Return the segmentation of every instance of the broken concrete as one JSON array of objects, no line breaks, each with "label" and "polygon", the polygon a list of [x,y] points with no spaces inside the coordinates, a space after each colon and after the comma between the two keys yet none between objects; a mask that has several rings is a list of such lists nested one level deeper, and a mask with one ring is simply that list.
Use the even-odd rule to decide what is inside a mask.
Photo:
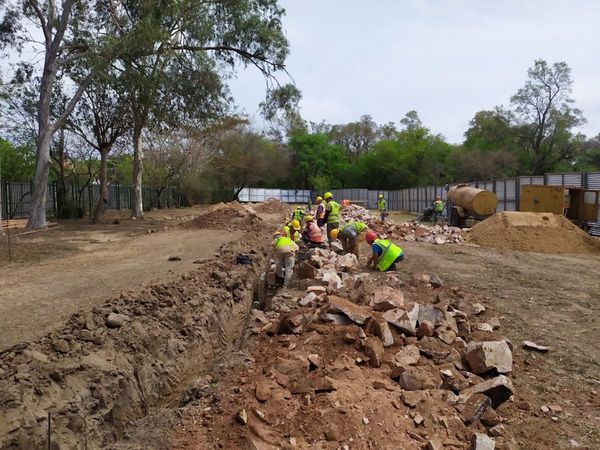
[{"label": "broken concrete", "polygon": [[499,373],[507,373],[512,371],[512,353],[506,342],[502,341],[489,341],[485,342],[472,342],[468,345],[465,357],[473,373],[480,374],[488,372],[494,369]]}]

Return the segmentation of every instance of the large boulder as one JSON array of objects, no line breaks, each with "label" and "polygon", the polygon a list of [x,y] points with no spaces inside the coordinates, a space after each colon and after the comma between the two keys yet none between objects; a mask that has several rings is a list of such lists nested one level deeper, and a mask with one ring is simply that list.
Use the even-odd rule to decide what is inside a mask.
[{"label": "large boulder", "polygon": [[469,343],[466,353],[466,359],[473,373],[480,374],[490,371],[494,369],[499,373],[507,373],[512,371],[512,364],[513,362],[512,353],[508,345],[505,341],[487,341],[485,342],[473,342]]},{"label": "large boulder", "polygon": [[368,307],[357,305],[344,298],[333,295],[328,295],[328,311],[332,313],[340,313],[345,315],[354,322],[360,325],[364,324],[372,315],[372,310]]}]

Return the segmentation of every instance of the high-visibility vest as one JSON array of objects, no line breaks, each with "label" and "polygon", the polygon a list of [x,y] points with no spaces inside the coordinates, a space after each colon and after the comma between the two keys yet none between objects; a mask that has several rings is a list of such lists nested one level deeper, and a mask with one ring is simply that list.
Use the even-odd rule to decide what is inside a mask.
[{"label": "high-visibility vest", "polygon": [[330,212],[327,219],[327,223],[339,223],[339,215],[340,205],[336,202],[332,200],[331,201],[327,203],[326,210]]},{"label": "high-visibility vest", "polygon": [[443,210],[443,203],[441,200],[438,200],[434,201],[434,211],[437,212],[442,212]]},{"label": "high-visibility vest", "polygon": [[296,209],[293,214],[293,216],[292,220],[297,220],[300,222],[302,222],[304,214],[302,210],[300,209]]},{"label": "high-visibility vest", "polygon": [[368,227],[366,225],[365,223],[356,221],[358,222],[350,222],[345,225],[342,229],[341,233],[346,237],[355,237]]},{"label": "high-visibility vest", "polygon": [[285,225],[283,229],[285,235],[288,239],[292,239],[292,237],[294,242],[300,241],[299,240],[300,236],[299,232],[295,230],[288,225]]},{"label": "high-visibility vest", "polygon": [[377,269],[382,272],[388,269],[403,252],[402,248],[394,244],[388,240],[376,239],[372,244],[378,246],[382,251],[379,257],[377,265]]},{"label": "high-visibility vest", "polygon": [[385,211],[386,207],[385,200],[383,199],[379,199],[377,203],[377,207],[379,211]]},{"label": "high-visibility vest", "polygon": [[282,237],[277,237],[274,242],[276,250],[281,251],[288,251],[293,252],[297,250],[298,248],[297,244],[290,239],[289,237],[281,236]]},{"label": "high-visibility vest", "polygon": [[308,233],[308,237],[310,242],[317,243],[321,243],[323,242],[323,238],[321,230],[315,222],[310,222],[306,225],[306,229]]}]

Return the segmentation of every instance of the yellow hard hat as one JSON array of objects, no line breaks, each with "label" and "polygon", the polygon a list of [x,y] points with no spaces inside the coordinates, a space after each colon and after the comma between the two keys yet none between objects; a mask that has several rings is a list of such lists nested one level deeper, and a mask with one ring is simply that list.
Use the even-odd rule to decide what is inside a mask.
[{"label": "yellow hard hat", "polygon": [[305,221],[308,222],[313,221],[313,216],[311,215],[306,215],[304,218]]},{"label": "yellow hard hat", "polygon": [[297,231],[299,231],[301,228],[300,222],[297,220],[293,220],[291,223],[292,228]]},{"label": "yellow hard hat", "polygon": [[330,235],[333,240],[337,239],[339,234],[339,229],[336,228],[336,229],[331,230]]},{"label": "yellow hard hat", "polygon": [[326,192],[324,195],[324,199],[326,200],[332,198],[333,198],[333,194],[330,192]]},{"label": "yellow hard hat", "polygon": [[316,202],[320,202],[324,199],[320,196],[317,196],[316,198]]}]

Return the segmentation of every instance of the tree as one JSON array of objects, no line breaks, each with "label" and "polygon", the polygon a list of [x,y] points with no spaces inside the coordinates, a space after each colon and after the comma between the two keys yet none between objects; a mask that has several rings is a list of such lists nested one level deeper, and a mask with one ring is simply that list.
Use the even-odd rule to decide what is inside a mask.
[{"label": "tree", "polygon": [[9,142],[0,138],[0,158],[2,161],[2,165],[0,169],[0,177],[3,182],[13,182],[17,181],[26,182],[32,179],[35,167],[35,150],[30,146],[21,146],[15,147]]},{"label": "tree", "polygon": [[518,129],[514,124],[514,116],[512,112],[501,107],[496,107],[495,109],[486,111],[479,111],[469,123],[469,127],[465,133],[465,140],[463,144],[466,150],[478,150],[483,152],[504,150],[511,152],[516,154],[519,150],[519,142]]},{"label": "tree", "polygon": [[[22,4],[8,0],[2,3],[3,13],[0,29],[0,46],[5,47],[11,45],[21,50],[24,45],[34,42],[24,24],[25,18],[35,25],[43,36],[43,47],[44,61],[40,77],[36,108],[37,116],[36,157],[36,168],[33,185],[31,214],[27,226],[31,228],[42,228],[47,226],[45,211],[47,184],[50,167],[50,147],[53,134],[62,127],[91,80],[99,69],[99,59],[95,57],[100,53],[105,39],[101,38],[96,27],[90,25],[95,8],[90,8],[87,2],[72,0],[64,0],[59,6],[55,0],[48,0],[40,3],[36,0],[24,0]],[[75,85],[72,95],[56,119],[51,120],[51,107],[56,79],[64,75],[75,61],[81,64],[83,77],[71,78]]]},{"label": "tree", "polygon": [[[278,71],[283,70],[288,47],[281,25],[284,10],[278,6],[277,0],[240,0],[224,2],[220,0],[205,1],[185,0],[178,2],[157,2],[151,0],[132,3],[121,1],[116,9],[118,18],[115,32],[124,37],[124,46],[131,51],[123,56],[121,64],[128,75],[133,113],[134,178],[134,204],[132,215],[135,219],[143,215],[141,190],[142,178],[142,130],[151,124],[157,126],[164,123],[174,126],[184,118],[210,118],[223,113],[226,89],[222,79],[237,68],[238,64],[256,66],[270,81]],[[114,15],[114,7],[107,15]]]},{"label": "tree", "polygon": [[343,125],[337,125],[333,126],[330,134],[332,142],[345,148],[350,157],[355,158],[368,152],[379,138],[379,128],[370,115],[362,115],[359,121],[350,123]]},{"label": "tree", "polygon": [[570,96],[573,83],[569,66],[564,62],[558,62],[550,66],[545,60],[536,60],[533,67],[528,70],[528,79],[524,86],[510,99],[514,109],[517,123],[521,128],[521,141],[525,148],[525,156],[524,161],[529,167],[533,175],[540,175],[552,169],[556,164],[573,158],[577,152],[577,146],[572,143],[572,129],[584,123],[585,120],[580,110],[571,106],[574,101]]}]

